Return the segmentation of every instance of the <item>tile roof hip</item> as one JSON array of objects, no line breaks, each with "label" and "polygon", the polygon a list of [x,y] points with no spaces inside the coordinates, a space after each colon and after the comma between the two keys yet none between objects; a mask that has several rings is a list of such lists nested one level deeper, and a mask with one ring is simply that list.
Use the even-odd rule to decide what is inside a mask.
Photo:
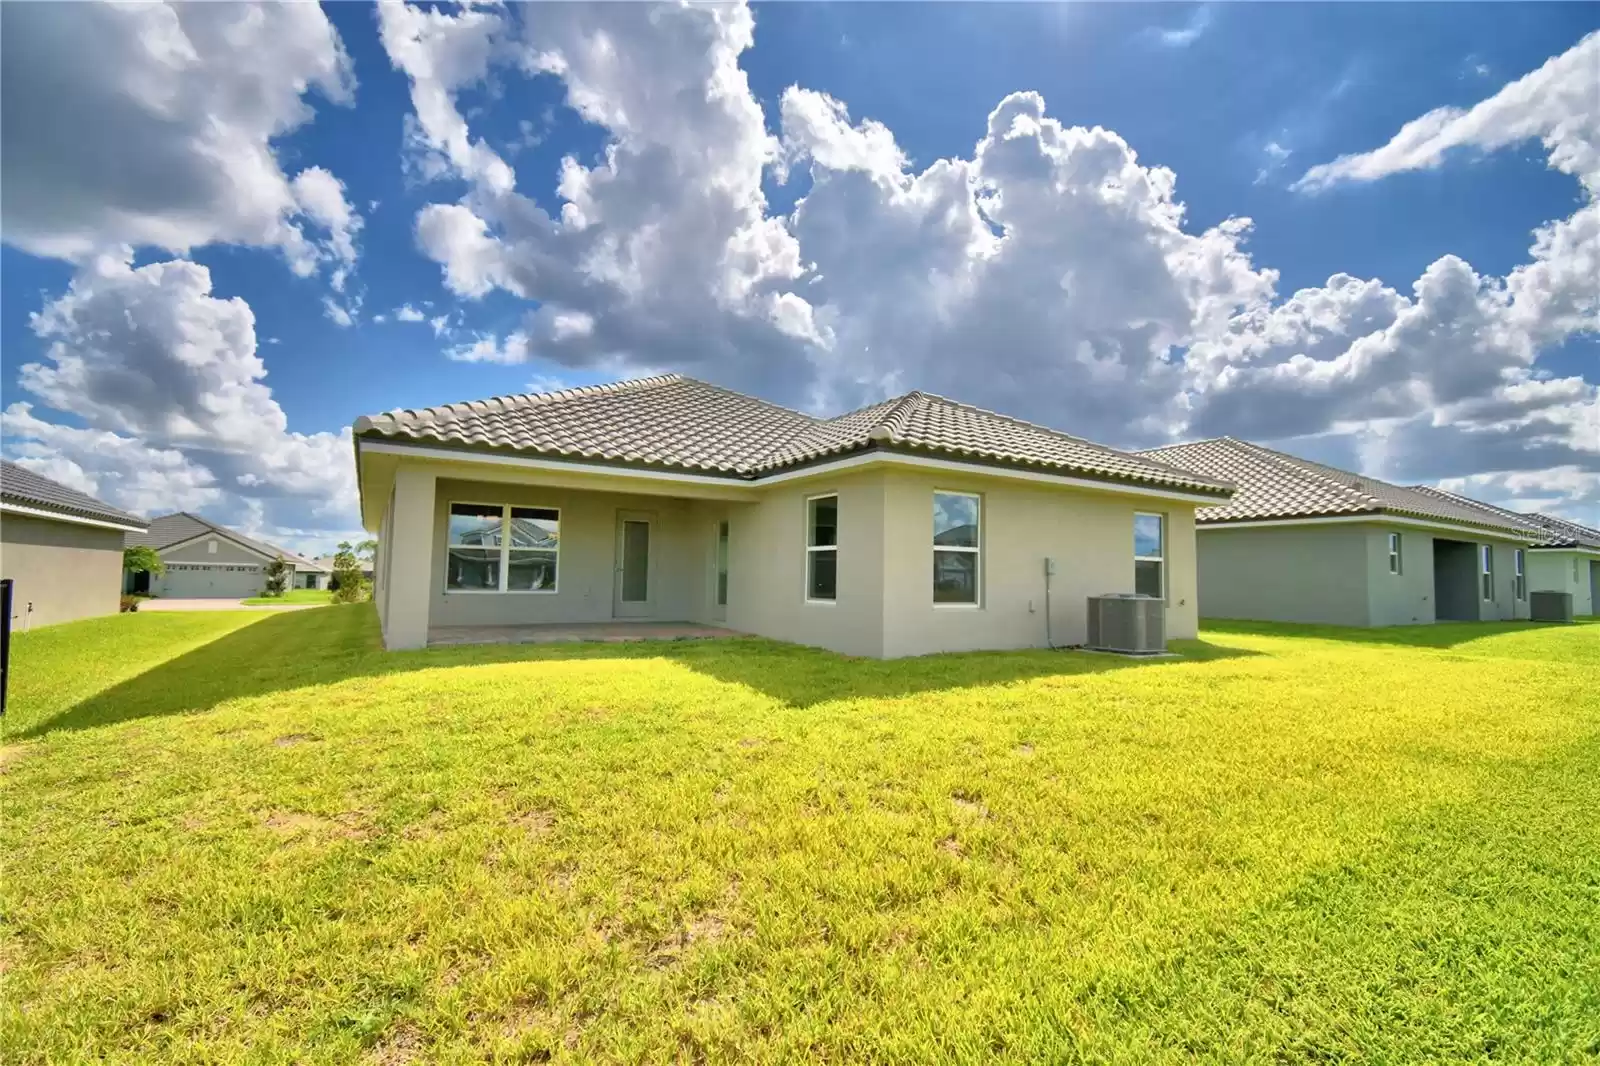
[{"label": "tile roof hip", "polygon": [[0,460],[0,498],[15,500],[20,505],[69,517],[82,518],[145,529],[146,520],[40,474],[9,460]]},{"label": "tile roof hip", "polygon": [[677,374],[631,381],[418,410],[397,410],[356,420],[354,433],[457,446],[502,448],[573,458],[593,458],[706,471],[753,480],[782,469],[838,455],[881,447],[927,451],[951,456],[1080,473],[1093,478],[1224,495],[1232,488],[1224,481],[1083,440],[1055,430],[924,392],[912,392],[831,418],[819,418]]}]

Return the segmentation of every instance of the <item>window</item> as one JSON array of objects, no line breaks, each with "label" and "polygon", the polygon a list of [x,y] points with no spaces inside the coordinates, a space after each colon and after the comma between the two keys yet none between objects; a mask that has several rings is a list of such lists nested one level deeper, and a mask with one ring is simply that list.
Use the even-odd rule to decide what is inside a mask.
[{"label": "window", "polygon": [[449,514],[446,590],[461,592],[556,592],[559,546],[559,511],[555,509],[480,504],[452,503]]},{"label": "window", "polygon": [[1160,598],[1165,597],[1164,566],[1164,516],[1159,514],[1135,513],[1134,522],[1135,593]]},{"label": "window", "polygon": [[728,570],[730,526],[728,521],[718,522],[716,544],[716,578],[715,601],[716,605],[726,607],[728,600]]},{"label": "window", "polygon": [[1402,571],[1402,535],[1397,532],[1390,532],[1388,536],[1388,569],[1391,574],[1400,575]]},{"label": "window", "polygon": [[981,498],[969,493],[935,492],[933,496],[933,558],[932,589],[934,604],[976,606],[979,602]]},{"label": "window", "polygon": [[836,494],[807,499],[807,552],[806,599],[811,601],[832,602],[837,599],[837,538],[838,500]]},{"label": "window", "polygon": [[1519,601],[1526,600],[1525,551],[1519,548],[1514,551],[1514,598]]},{"label": "window", "polygon": [[1488,545],[1480,545],[1480,573],[1482,598],[1487,601],[1494,599],[1493,576],[1493,562],[1492,547]]}]

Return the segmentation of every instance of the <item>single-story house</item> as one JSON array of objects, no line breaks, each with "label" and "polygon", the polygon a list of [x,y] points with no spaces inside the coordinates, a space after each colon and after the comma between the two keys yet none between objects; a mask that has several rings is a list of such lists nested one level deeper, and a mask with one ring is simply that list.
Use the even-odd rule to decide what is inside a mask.
[{"label": "single-story house", "polygon": [[193,513],[179,512],[154,518],[146,531],[127,534],[126,546],[144,545],[155,549],[165,566],[163,575],[129,574],[127,591],[169,598],[244,598],[260,594],[265,582],[264,567],[280,555],[292,566],[291,588],[327,588],[329,569],[294,553],[237,532]]},{"label": "single-story house", "polygon": [[645,620],[699,623],[876,658],[945,651],[1083,644],[1091,594],[1147,592],[1166,601],[1166,635],[1192,638],[1196,633],[1194,511],[1231,494],[1221,481],[937,396],[915,392],[831,419],[817,418],[676,374],[633,381],[365,416],[353,425],[364,526],[378,538],[374,599],[388,648],[421,648],[438,629]]},{"label": "single-story house", "polygon": [[1506,620],[1529,617],[1526,559],[1541,535],[1520,519],[1494,515],[1449,499],[1314,462],[1229,437],[1148,450],[1138,454],[1237,485],[1232,499],[1197,511],[1199,555],[1198,580],[1201,613],[1207,617],[1360,626],[1384,626],[1452,620]]},{"label": "single-story house", "polygon": [[1570,593],[1575,615],[1582,616],[1600,613],[1600,531],[1553,515],[1515,512],[1432,487],[1418,487],[1421,491],[1512,520],[1521,520],[1532,525],[1542,538],[1528,549],[1526,578],[1529,590],[1535,592],[1548,591]]},{"label": "single-story house", "polygon": [[136,535],[148,527],[145,520],[9,461],[0,460],[0,577],[13,579],[13,629],[19,630],[119,612],[124,535]]},{"label": "single-story house", "polygon": [[[322,588],[332,588],[331,583],[335,566],[335,555],[312,557],[311,562],[326,569],[328,573],[323,582],[315,587]],[[362,575],[370,583],[374,577],[373,563],[359,557],[358,562]]]}]

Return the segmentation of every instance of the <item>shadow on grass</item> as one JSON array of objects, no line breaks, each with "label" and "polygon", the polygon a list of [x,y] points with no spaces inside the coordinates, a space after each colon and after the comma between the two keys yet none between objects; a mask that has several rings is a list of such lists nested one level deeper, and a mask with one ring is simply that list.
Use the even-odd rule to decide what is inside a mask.
[{"label": "shadow on grass", "polygon": [[1450,649],[1471,641],[1502,634],[1554,629],[1570,629],[1574,625],[1594,625],[1597,619],[1581,618],[1572,624],[1532,622],[1527,620],[1483,622],[1445,622],[1423,625],[1362,628],[1312,624],[1269,622],[1206,618],[1201,621],[1202,631],[1219,635],[1248,635],[1307,638],[1355,643],[1442,649]]},{"label": "shadow on grass", "polygon": [[200,712],[226,701],[364,677],[376,677],[420,670],[520,662],[664,658],[719,681],[747,686],[796,708],[839,699],[895,698],[931,691],[1017,682],[1044,676],[1099,674],[1126,669],[1158,669],[1178,663],[1233,658],[1257,653],[1194,641],[1173,641],[1178,657],[1139,659],[1079,652],[1038,650],[947,654],[889,661],[853,658],[822,650],[751,637],[721,639],[611,643],[471,645],[402,652],[383,651],[372,606],[360,604],[270,615],[144,671],[32,725],[14,736],[19,740],[55,731],[88,729],[135,719]]}]

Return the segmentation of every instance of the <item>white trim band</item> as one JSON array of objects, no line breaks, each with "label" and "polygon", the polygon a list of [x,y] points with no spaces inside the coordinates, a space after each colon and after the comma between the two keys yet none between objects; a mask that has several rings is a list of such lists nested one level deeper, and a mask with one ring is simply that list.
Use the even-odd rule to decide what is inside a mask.
[{"label": "white trim band", "polygon": [[1532,544],[1539,538],[1533,533],[1516,534],[1509,531],[1478,527],[1461,526],[1382,513],[1285,519],[1273,519],[1230,521],[1196,521],[1196,533],[1231,529],[1340,524],[1362,524],[1443,530],[1467,536],[1475,536],[1504,541]]},{"label": "white trim band", "polygon": [[0,512],[13,513],[29,517],[37,517],[70,523],[116,530],[132,533],[145,533],[147,528],[104,520],[67,514],[0,501]]}]

